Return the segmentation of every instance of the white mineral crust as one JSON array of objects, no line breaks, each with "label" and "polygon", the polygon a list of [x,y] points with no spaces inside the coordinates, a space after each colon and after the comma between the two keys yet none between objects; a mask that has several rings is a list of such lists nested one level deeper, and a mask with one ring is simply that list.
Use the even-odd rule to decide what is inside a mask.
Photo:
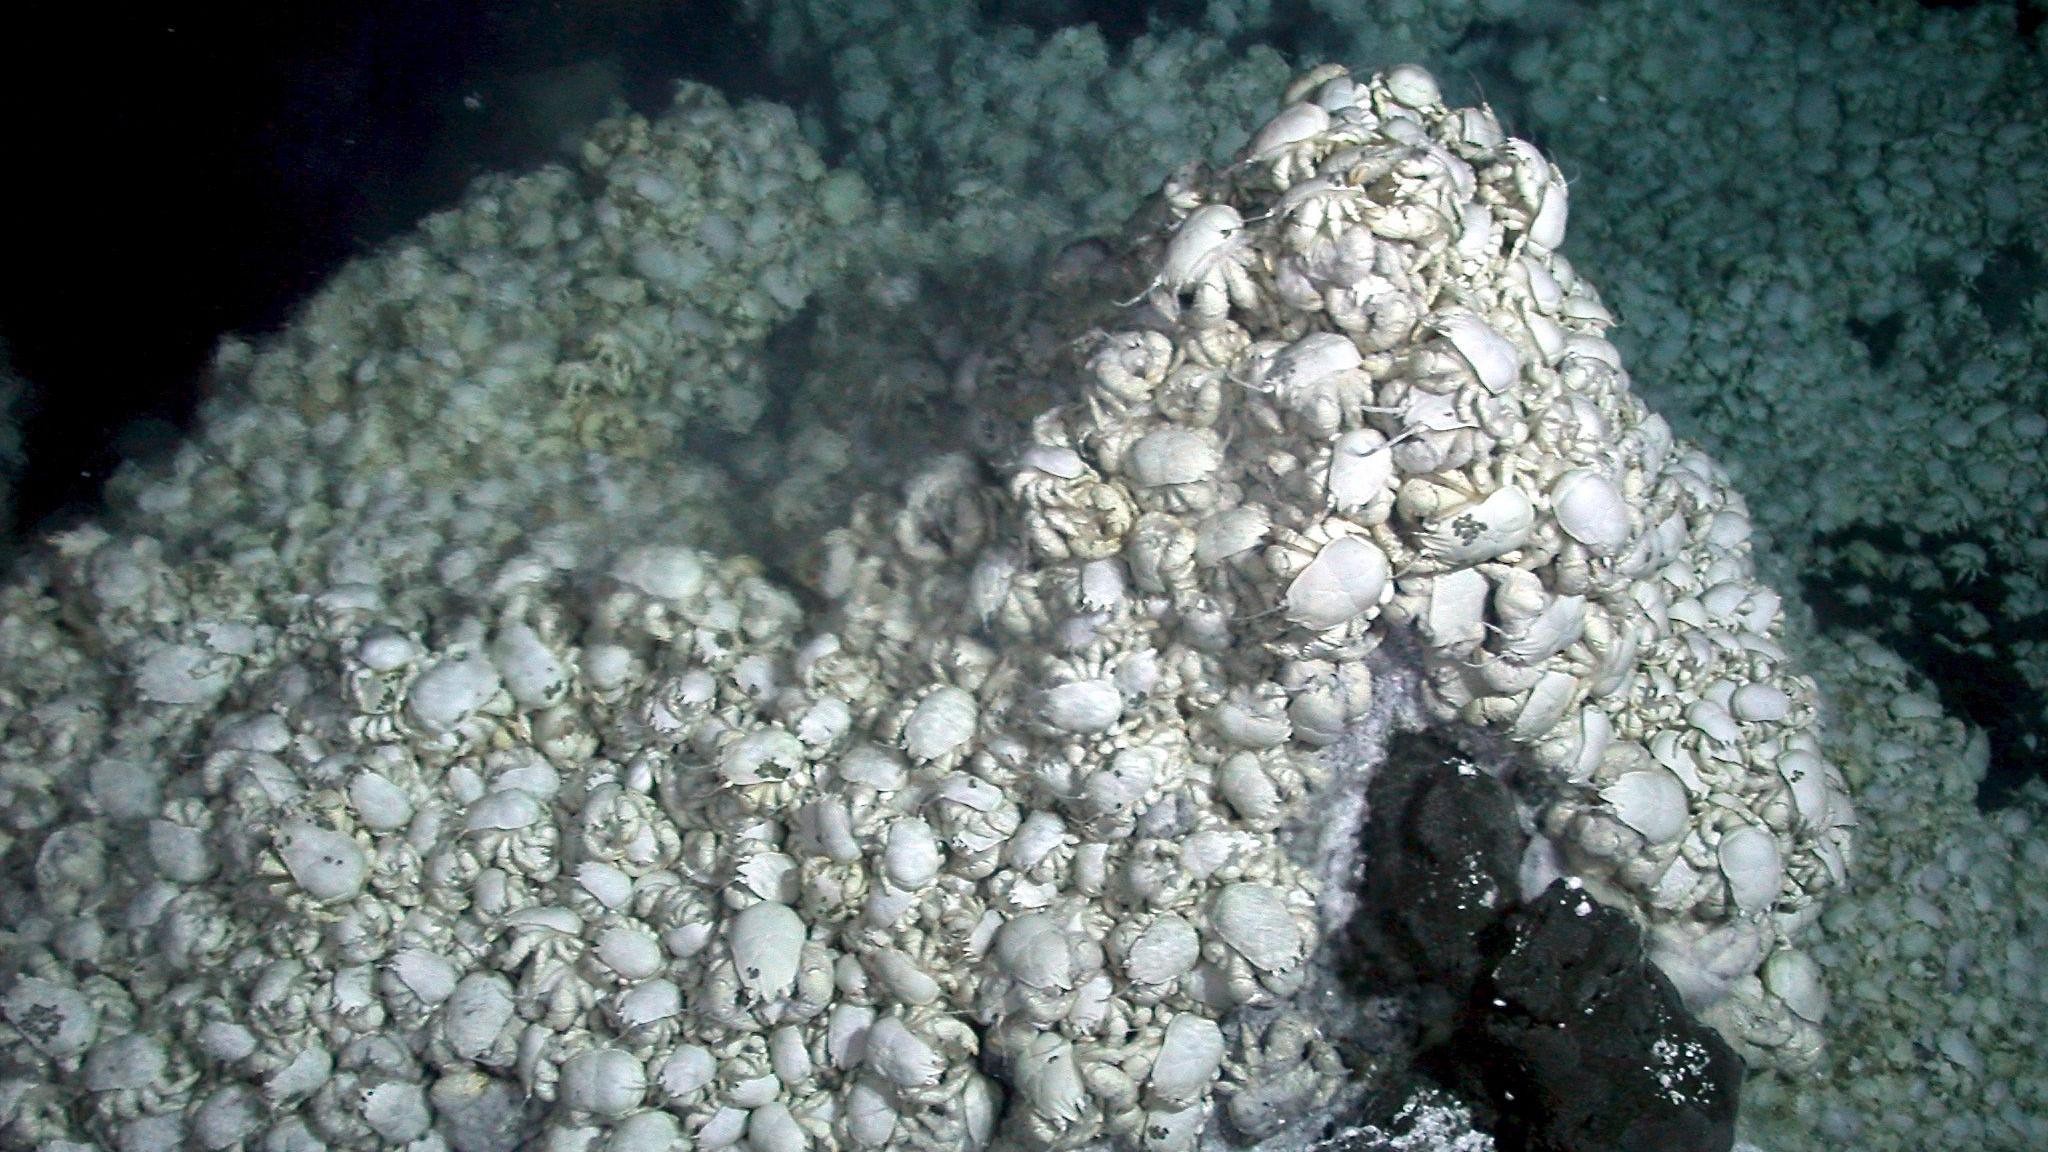
[{"label": "white mineral crust", "polygon": [[1317,875],[1282,842],[1329,775],[1317,752],[1367,714],[1390,661],[1407,660],[1429,723],[1507,741],[1554,864],[1641,920],[1686,995],[1758,1060],[1810,1059],[1825,995],[1791,938],[1844,876],[1852,817],[1838,777],[1816,754],[1813,687],[1784,667],[1773,598],[1753,580],[1743,506],[1719,471],[1630,395],[1597,293],[1564,259],[1564,179],[1481,109],[1450,109],[1418,68],[1361,83],[1329,67],[1301,80],[1233,164],[1181,172],[1134,227],[1133,301],[1039,301],[1050,319],[985,352],[990,375],[1041,365],[1054,403],[1003,449],[935,460],[897,496],[871,492],[805,555],[772,559],[805,575],[810,606],[728,545],[717,480],[680,462],[683,426],[747,427],[762,405],[752,346],[826,268],[858,202],[799,140],[789,113],[684,89],[670,118],[610,121],[585,148],[591,204],[561,171],[490,185],[411,244],[356,267],[275,346],[223,354],[240,390],[210,413],[193,450],[131,486],[156,533],[78,530],[4,590],[5,842],[31,877],[8,905],[0,1032],[7,1138],[38,1146],[367,1148],[436,1130],[455,1147],[854,1149],[1189,1147],[1226,1128],[1262,1137],[1329,1100],[1345,1069],[1301,1005],[1321,929]]}]

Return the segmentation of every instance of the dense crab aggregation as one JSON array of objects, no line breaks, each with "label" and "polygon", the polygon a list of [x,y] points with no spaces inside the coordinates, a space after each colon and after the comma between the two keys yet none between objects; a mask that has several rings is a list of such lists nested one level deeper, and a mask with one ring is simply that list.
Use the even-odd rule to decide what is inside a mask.
[{"label": "dense crab aggregation", "polygon": [[[9,799],[36,888],[10,918],[8,1136],[46,1146],[86,1138],[121,1147],[376,1146],[437,1130],[461,1149],[603,1139],[612,1147],[879,1148],[1193,1146],[1211,1131],[1261,1139],[1330,1100],[1345,1069],[1297,995],[1307,985],[1322,926],[1318,878],[1283,838],[1328,780],[1317,753],[1369,712],[1397,630],[1421,653],[1420,708],[1434,724],[1492,731],[1527,750],[1524,793],[1566,869],[1645,921],[1680,988],[1759,1060],[1809,1056],[1819,1012],[1810,963],[1786,943],[1840,873],[1849,811],[1810,736],[1811,688],[1781,667],[1773,599],[1751,577],[1742,507],[1716,471],[1629,396],[1597,297],[1562,258],[1565,185],[1548,162],[1477,109],[1449,110],[1417,68],[1362,82],[1329,68],[1305,78],[1232,166],[1179,173],[1134,247],[1140,295],[1072,343],[1057,404],[1001,460],[943,457],[911,479],[901,499],[869,494],[812,557],[813,612],[752,561],[677,542],[614,548],[474,541],[437,564],[465,595],[387,607],[354,552],[315,565],[335,585],[262,609],[152,607],[149,552],[88,531],[58,549],[63,586],[120,593],[131,708],[51,694],[15,737],[82,770]],[[20,590],[9,643],[57,683],[76,676],[47,597]],[[619,246],[648,291],[687,293],[683,247]],[[637,211],[673,215],[688,204],[658,173],[623,173]],[[193,749],[191,769],[168,773],[148,740],[174,729]],[[597,348],[568,383],[638,360]],[[1044,349],[993,348],[990,371]]]}]

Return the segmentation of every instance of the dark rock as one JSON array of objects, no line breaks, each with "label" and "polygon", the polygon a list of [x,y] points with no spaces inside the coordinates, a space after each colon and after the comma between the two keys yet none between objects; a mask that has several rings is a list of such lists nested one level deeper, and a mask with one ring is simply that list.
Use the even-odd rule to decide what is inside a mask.
[{"label": "dark rock", "polygon": [[[1670,982],[1647,959],[1639,929],[1625,914],[1600,905],[1572,882],[1560,880],[1531,902],[1517,904],[1519,863],[1526,844],[1513,795],[1498,777],[1436,735],[1397,735],[1369,788],[1358,899],[1343,962],[1362,994],[1394,1006],[1406,1033],[1376,1043],[1470,1106],[1475,1127],[1492,1134],[1502,1152],[1725,1152],[1732,1147],[1742,1067],[1726,1041],[1688,1016]],[[1406,1076],[1382,1075],[1381,1091],[1370,1094],[1330,1149],[1415,1148],[1395,1122],[1418,1085]]]},{"label": "dark rock", "polygon": [[1358,954],[1377,983],[1433,985],[1460,1001],[1487,962],[1479,947],[1481,934],[1497,923],[1515,899],[1517,872],[1525,838],[1518,825],[1513,799],[1506,786],[1444,741],[1424,732],[1396,736],[1368,791],[1369,818],[1363,837],[1365,867],[1353,929]]},{"label": "dark rock", "polygon": [[1569,881],[1561,880],[1510,916],[1503,933],[1506,948],[1474,994],[1475,1015],[1469,1027],[1477,1074],[1499,1116],[1495,1134],[1502,1148],[1544,1152],[1725,1152],[1732,1147],[1742,1069],[1737,1055],[1720,1036],[1687,1015],[1672,984],[1645,958],[1639,931],[1627,915],[1601,905]]}]

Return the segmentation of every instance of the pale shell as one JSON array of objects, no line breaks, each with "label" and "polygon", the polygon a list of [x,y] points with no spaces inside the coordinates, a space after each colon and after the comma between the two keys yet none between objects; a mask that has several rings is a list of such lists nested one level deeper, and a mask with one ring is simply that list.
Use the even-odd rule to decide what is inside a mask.
[{"label": "pale shell", "polygon": [[494,791],[517,788],[543,801],[551,801],[560,792],[560,773],[538,753],[522,756],[515,753],[504,757],[511,762],[493,772],[489,788]]},{"label": "pale shell", "polygon": [[1332,540],[1293,578],[1286,591],[1286,617],[1293,622],[1318,631],[1336,628],[1377,609],[1389,592],[1391,568],[1384,552],[1366,540],[1347,536]]},{"label": "pale shell", "polygon": [[1660,909],[1675,910],[1685,907],[1694,900],[1694,893],[1701,879],[1701,873],[1687,862],[1682,853],[1675,856],[1647,893],[1652,906]]},{"label": "pale shell", "polygon": [[935,979],[921,968],[909,957],[897,949],[883,948],[873,953],[872,960],[882,981],[899,1001],[913,1005],[926,1005],[936,1002],[942,993],[942,988]]},{"label": "pale shell", "polygon": [[346,833],[300,823],[287,826],[277,834],[278,850],[295,883],[309,897],[320,902],[352,899],[361,892],[368,876],[369,861],[356,841]]},{"label": "pale shell", "polygon": [[1810,826],[1820,826],[1827,815],[1829,804],[1829,789],[1826,764],[1819,756],[1801,749],[1795,749],[1780,756],[1777,762],[1778,773],[1787,784],[1800,817]]},{"label": "pale shell", "polygon": [[1060,479],[1076,479],[1087,471],[1086,463],[1079,454],[1070,448],[1038,444],[1034,444],[1025,448],[1019,458],[1020,470],[1032,470]]},{"label": "pale shell", "polygon": [[927,1043],[912,1032],[895,1016],[884,1016],[875,1021],[866,1033],[864,1065],[886,1080],[900,1087],[912,1088],[929,1086],[937,1083],[945,1071],[946,1063]]},{"label": "pale shell", "polygon": [[603,1116],[622,1116],[638,1106],[645,1095],[647,1084],[645,1066],[627,1052],[610,1048],[594,1048],[577,1053],[563,1063],[558,1087],[559,1097],[566,1107]]},{"label": "pale shell", "polygon": [[1197,527],[1195,556],[1197,564],[1212,566],[1224,560],[1247,552],[1256,547],[1265,539],[1271,528],[1270,516],[1262,506],[1251,504],[1225,510],[1203,519]]},{"label": "pale shell", "polygon": [[611,571],[613,578],[654,598],[672,601],[683,601],[695,596],[703,587],[707,575],[702,561],[697,554],[686,548],[670,546],[648,546],[633,549],[622,555],[614,564]]},{"label": "pale shell", "polygon": [[1333,445],[1325,486],[1327,505],[1335,511],[1346,512],[1364,507],[1387,493],[1393,484],[1395,465],[1386,437],[1376,430],[1362,429],[1344,433]]},{"label": "pale shell", "polygon": [[799,865],[794,857],[781,852],[757,852],[745,858],[734,871],[735,878],[746,890],[763,899],[788,904],[796,902],[800,890]]},{"label": "pale shell", "polygon": [[1126,975],[1135,982],[1154,986],[1166,984],[1193,970],[1199,959],[1200,941],[1195,928],[1179,915],[1165,914],[1144,930],[1130,946],[1123,965]]},{"label": "pale shell", "polygon": [[1173,1017],[1166,1027],[1146,1086],[1148,1103],[1154,1106],[1172,1107],[1193,1103],[1210,1087],[1220,1070],[1225,1051],[1224,1035],[1214,1020],[1189,1012],[1183,1012]]},{"label": "pale shell", "polygon": [[680,990],[669,979],[647,980],[626,991],[617,1001],[616,1012],[621,1027],[632,1028],[662,1020],[670,1019],[682,1013],[682,1000]]},{"label": "pale shell", "polygon": [[1629,542],[1631,534],[1630,513],[1625,499],[1616,485],[1598,472],[1581,468],[1567,471],[1554,483],[1550,491],[1550,501],[1561,530],[1597,556],[1613,555]]},{"label": "pale shell", "polygon": [[391,1146],[407,1146],[428,1132],[433,1120],[422,1088],[417,1084],[400,1081],[392,1081],[377,1085],[364,1094],[360,1105],[363,1118],[373,1131]]},{"label": "pale shell", "polygon": [[1791,713],[1792,702],[1789,694],[1769,683],[1753,682],[1740,686],[1730,697],[1729,709],[1736,720],[1747,722],[1773,722],[1782,720]]},{"label": "pale shell", "polygon": [[532,826],[541,820],[544,810],[540,801],[522,789],[510,788],[488,793],[471,806],[465,816],[465,830],[472,832],[487,831],[516,831]]},{"label": "pale shell", "polygon": [[1461,569],[1429,578],[1426,609],[1419,624],[1424,639],[1439,650],[1480,642],[1485,636],[1484,622],[1490,586],[1485,575],[1474,569]]},{"label": "pale shell", "polygon": [[1568,212],[1568,185],[1554,170],[1543,191],[1541,203],[1529,227],[1528,238],[1532,246],[1552,252],[1564,242]]},{"label": "pale shell", "polygon": [[355,812],[359,823],[373,831],[391,831],[405,826],[413,816],[413,805],[406,793],[387,778],[375,772],[361,771],[350,780],[348,791],[351,807]]},{"label": "pale shell", "polygon": [[619,868],[604,861],[585,861],[577,866],[574,876],[578,887],[609,909],[616,910],[623,908],[632,897],[634,886],[634,878]]},{"label": "pale shell", "polygon": [[1275,747],[1292,737],[1292,724],[1279,703],[1259,700],[1242,691],[1232,694],[1210,711],[1207,718],[1214,731],[1225,743],[1235,747],[1255,750]]},{"label": "pale shell", "polygon": [[1266,383],[1282,394],[1315,385],[1339,373],[1362,367],[1363,357],[1355,342],[1342,333],[1316,332],[1302,337],[1278,352],[1264,376]]},{"label": "pale shell", "polygon": [[935,799],[961,805],[976,812],[990,812],[999,809],[1007,798],[1003,790],[992,783],[979,777],[962,774],[948,775],[933,795]]},{"label": "pale shell", "polygon": [[1452,512],[1428,522],[1423,529],[1425,545],[1440,560],[1456,566],[1472,565],[1496,558],[1521,547],[1528,539],[1535,522],[1534,510],[1528,496],[1517,487],[1510,485],[1497,490],[1475,505]]},{"label": "pale shell", "polygon": [[874,744],[862,743],[849,748],[838,763],[838,776],[848,783],[864,785],[885,793],[900,790],[907,781],[908,766],[893,751]]},{"label": "pale shell", "polygon": [[1167,246],[1157,282],[1172,291],[1182,291],[1192,286],[1208,272],[1217,257],[1243,228],[1243,219],[1236,209],[1224,204],[1210,204],[1196,209],[1180,223]]},{"label": "pale shell", "polygon": [[628,980],[645,979],[660,971],[664,962],[663,952],[659,941],[651,931],[638,925],[616,925],[601,932],[597,938],[596,952],[599,959],[620,976]]},{"label": "pale shell", "polygon": [[785,778],[805,762],[805,747],[796,735],[778,726],[771,726],[749,733],[726,747],[719,755],[718,770],[721,779],[731,786],[747,786]]},{"label": "pale shell", "polygon": [[443,660],[420,675],[408,690],[407,710],[412,719],[429,732],[447,732],[477,711],[501,689],[499,674],[491,661],[479,657]]},{"label": "pale shell", "polygon": [[1221,889],[1212,902],[1210,914],[1211,924],[1221,939],[1259,969],[1270,972],[1286,971],[1299,963],[1304,956],[1305,944],[1299,925],[1287,908],[1280,890],[1268,885],[1236,882]]},{"label": "pale shell", "polygon": [[1752,825],[1746,825],[1723,834],[1717,849],[1718,864],[1729,885],[1730,896],[1742,912],[1755,913],[1769,908],[1780,897],[1783,878],[1783,863],[1776,838],[1766,830]]},{"label": "pale shell", "polygon": [[196,646],[167,644],[157,647],[141,661],[134,674],[136,691],[143,697],[152,701],[170,704],[199,704],[213,700],[227,690],[233,680],[226,663],[215,659],[204,649]]},{"label": "pale shell", "polygon": [[695,1148],[709,1150],[730,1147],[737,1144],[745,1134],[750,1112],[746,1109],[728,1105],[720,1105],[695,1133]]},{"label": "pale shell", "polygon": [[129,1032],[112,1036],[95,1045],[87,1052],[82,1069],[81,1083],[91,1092],[110,1092],[141,1089],[157,1081],[163,1076],[168,1058],[162,1040],[145,1032]]},{"label": "pale shell", "polygon": [[883,1089],[864,1080],[856,1080],[847,1091],[845,1097],[846,1125],[849,1138],[858,1147],[876,1149],[883,1148],[892,1142],[898,1115]]},{"label": "pale shell", "polygon": [[1764,963],[1761,974],[1766,988],[1782,1000],[1791,1011],[1802,1020],[1817,1024],[1822,1022],[1827,1014],[1829,999],[1820,965],[1805,951],[1787,948],[1773,953]]},{"label": "pale shell", "polygon": [[669,1152],[678,1147],[686,1146],[679,1119],[669,1112],[649,1108],[619,1120],[602,1152]]},{"label": "pale shell", "polygon": [[920,761],[931,761],[960,749],[974,736],[979,718],[979,708],[973,696],[958,687],[942,686],[928,694],[916,705],[903,728],[903,746],[912,757]]},{"label": "pale shell", "polygon": [[1126,470],[1133,483],[1142,488],[1195,483],[1205,479],[1215,471],[1222,459],[1210,437],[1183,428],[1164,428],[1147,434],[1131,446],[1126,461]]},{"label": "pale shell", "polygon": [[1509,728],[1510,735],[1518,740],[1532,742],[1550,733],[1580,698],[1580,683],[1577,678],[1564,671],[1545,671],[1528,693]]},{"label": "pale shell", "polygon": [[1514,383],[1521,369],[1520,352],[1513,343],[1499,333],[1477,314],[1463,310],[1450,310],[1435,318],[1436,326],[1470,368],[1483,387],[1495,395],[1503,393]]},{"label": "pale shell", "polygon": [[1326,109],[1314,103],[1296,103],[1284,109],[1267,122],[1253,137],[1246,147],[1245,154],[1252,159],[1261,159],[1290,146],[1311,139],[1327,130],[1330,125],[1330,116]]},{"label": "pale shell", "polygon": [[1736,744],[1741,738],[1740,730],[1727,708],[1709,699],[1698,699],[1688,706],[1684,714],[1688,723],[1711,739],[1722,744]]},{"label": "pale shell", "polygon": [[776,1076],[769,1074],[752,1075],[743,1073],[728,1080],[724,1086],[723,1099],[728,1105],[752,1109],[763,1107],[776,1099],[782,1090]]},{"label": "pale shell", "polygon": [[502,628],[490,647],[491,659],[500,671],[506,690],[516,703],[527,708],[543,707],[559,699],[566,689],[568,681],[567,670],[530,626],[515,622]]},{"label": "pale shell", "polygon": [[1513,630],[1502,647],[1505,653],[1518,663],[1530,666],[1539,663],[1575,644],[1583,634],[1587,613],[1587,601],[1583,596],[1558,596],[1548,602],[1538,614]]},{"label": "pale shell", "polygon": [[794,988],[802,947],[806,933],[802,920],[793,909],[780,903],[763,900],[741,910],[729,923],[730,945],[740,984],[763,999],[772,1000],[787,996]]},{"label": "pale shell", "polygon": [[996,957],[1002,971],[1021,983],[1033,988],[1063,990],[1072,988],[1075,976],[1072,952],[1067,941],[1065,928],[1051,914],[1033,913],[1011,919],[1002,925],[995,939]]},{"label": "pale shell", "polygon": [[298,1052],[289,1062],[266,1077],[263,1083],[265,1096],[274,1100],[292,1100],[315,1092],[328,1082],[333,1072],[333,1057],[324,1046],[317,1043]]},{"label": "pale shell", "polygon": [[0,1013],[43,1054],[58,1061],[79,1056],[92,1046],[99,1033],[99,1014],[88,998],[76,989],[55,981],[29,976],[17,978],[0,1002]]},{"label": "pale shell", "polygon": [[1381,77],[1390,97],[1397,103],[1412,109],[1425,109],[1440,103],[1442,98],[1438,84],[1427,70],[1415,64],[1402,64],[1389,69]]},{"label": "pale shell", "polygon": [[447,1000],[454,992],[460,975],[454,964],[440,954],[420,949],[404,949],[392,954],[387,963],[389,971],[424,1004],[437,1005]]},{"label": "pale shell", "polygon": [[1265,770],[1256,757],[1246,751],[1229,756],[1222,765],[1217,778],[1218,793],[1242,819],[1255,826],[1262,826],[1275,819],[1281,813],[1282,799]]},{"label": "pale shell", "polygon": [[1649,768],[1624,773],[1599,794],[1613,808],[1616,818],[1643,836],[1651,845],[1666,843],[1682,835],[1688,826],[1688,797],[1684,785],[1674,774],[1662,768]]},{"label": "pale shell", "polygon": [[657,1081],[662,1092],[671,1099],[686,1097],[711,1083],[716,1076],[717,1064],[711,1053],[700,1045],[686,1044],[675,1049],[662,1065]]},{"label": "pale shell", "polygon": [[773,1067],[777,1078],[786,1084],[800,1084],[811,1077],[811,1050],[803,1044],[803,1029],[794,1025],[783,1025],[768,1035],[768,1064]]},{"label": "pale shell", "polygon": [[442,1009],[442,1029],[451,1051],[466,1059],[477,1060],[489,1053],[517,1012],[511,982],[496,972],[472,972],[461,979]]},{"label": "pale shell", "polygon": [[1063,819],[1054,812],[1041,810],[1032,812],[1025,816],[1007,846],[1005,859],[1012,867],[1022,871],[1032,870],[1065,840],[1066,830]]},{"label": "pale shell", "polygon": [[1123,701],[1121,692],[1114,681],[1106,678],[1085,680],[1059,685],[1046,691],[1043,698],[1042,712],[1046,722],[1063,731],[1076,734],[1099,734],[1114,727],[1122,715]]},{"label": "pale shell", "polygon": [[860,1066],[865,1054],[865,1038],[876,1017],[876,1010],[871,1006],[840,1002],[832,1007],[826,1021],[826,1059],[835,1069],[848,1070]]},{"label": "pale shell", "polygon": [[421,649],[411,638],[400,632],[384,628],[375,628],[366,633],[356,646],[355,657],[365,668],[378,673],[387,673],[397,671],[421,656]]},{"label": "pale shell", "polygon": [[227,1062],[242,1060],[255,1053],[259,1046],[259,1040],[251,1030],[238,1024],[216,1020],[201,1027],[196,1039],[196,1047],[210,1058]]},{"label": "pale shell", "polygon": [[788,1107],[779,1101],[772,1101],[752,1110],[748,1118],[746,1137],[751,1152],[802,1152],[809,1147],[809,1137],[798,1123]]},{"label": "pale shell", "polygon": [[1065,1126],[1080,1117],[1086,1100],[1086,1093],[1070,1042],[1055,1032],[1040,1032],[1030,1036],[1022,1050],[1013,1056],[1013,1079],[1021,1096],[1034,1114]]},{"label": "pale shell", "polygon": [[1124,602],[1126,595],[1123,565],[1118,560],[1102,559],[1088,562],[1081,570],[1079,605],[1086,611],[1095,612],[1113,611]]},{"label": "pale shell", "polygon": [[927,821],[913,817],[896,820],[889,828],[883,858],[884,871],[894,884],[908,890],[918,890],[936,879],[944,858],[936,836]]}]

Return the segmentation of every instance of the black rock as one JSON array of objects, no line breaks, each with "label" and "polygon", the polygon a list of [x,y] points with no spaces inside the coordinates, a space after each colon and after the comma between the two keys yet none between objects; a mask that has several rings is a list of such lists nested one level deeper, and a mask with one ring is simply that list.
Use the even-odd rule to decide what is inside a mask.
[{"label": "black rock", "polygon": [[1516,897],[1516,877],[1525,838],[1518,825],[1513,799],[1506,786],[1444,741],[1424,732],[1396,736],[1368,791],[1369,818],[1363,836],[1365,870],[1352,927],[1357,954],[1377,984],[1429,984],[1460,1002],[1488,961],[1480,948],[1481,935],[1499,922]]},{"label": "black rock", "polygon": [[1569,881],[1561,880],[1509,916],[1504,932],[1505,948],[1475,993],[1467,1053],[1497,1115],[1496,1137],[1503,1149],[1536,1152],[1727,1152],[1732,1146],[1742,1070],[1737,1054],[1718,1034],[1689,1017],[1672,985],[1645,957],[1639,931],[1627,915],[1601,905]]},{"label": "black rock", "polygon": [[[1471,1107],[1474,1124],[1493,1136],[1502,1152],[1729,1152],[1743,1068],[1726,1041],[1688,1016],[1670,982],[1647,959],[1640,931],[1627,915],[1598,904],[1572,881],[1560,880],[1532,901],[1518,903],[1519,863],[1527,842],[1512,793],[1500,778],[1436,735],[1396,735],[1369,788],[1357,906],[1343,963],[1361,995],[1399,1006],[1397,1035],[1377,1045],[1397,1064],[1407,1064]],[[1371,1094],[1334,1148],[1373,1150],[1394,1131],[1398,1100],[1412,1098],[1417,1083],[1406,1075],[1382,1074],[1382,1091]]]}]

